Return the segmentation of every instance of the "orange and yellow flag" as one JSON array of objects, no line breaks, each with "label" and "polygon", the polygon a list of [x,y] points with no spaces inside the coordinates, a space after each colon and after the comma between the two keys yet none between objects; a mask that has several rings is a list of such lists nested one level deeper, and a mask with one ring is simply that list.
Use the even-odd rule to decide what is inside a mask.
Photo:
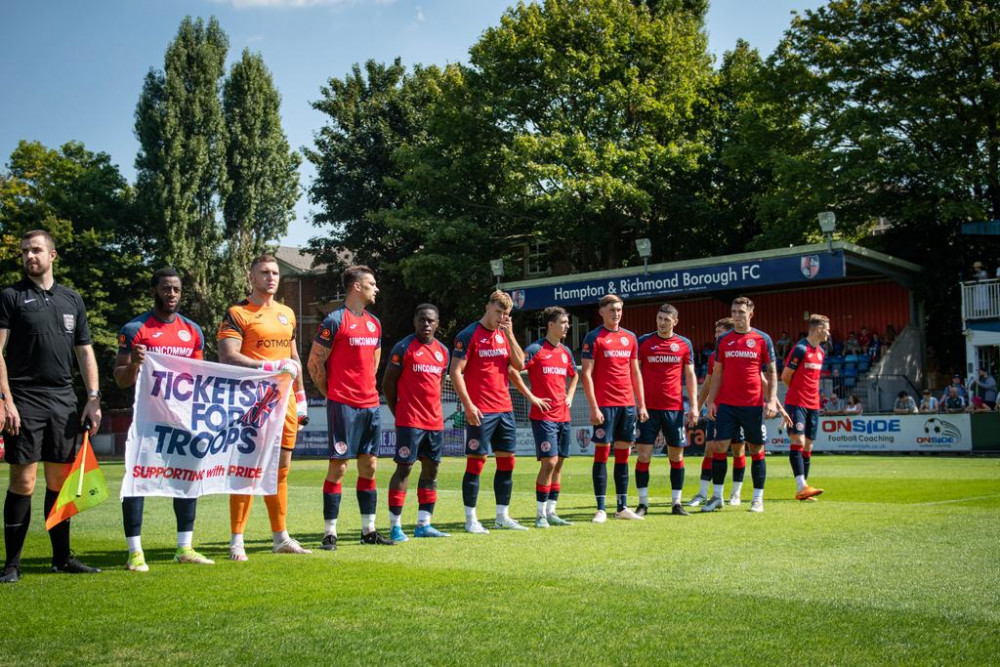
[{"label": "orange and yellow flag", "polygon": [[89,433],[85,432],[82,446],[61,489],[58,497],[46,521],[46,529],[50,530],[54,526],[80,512],[97,505],[109,497],[107,483],[90,446]]}]

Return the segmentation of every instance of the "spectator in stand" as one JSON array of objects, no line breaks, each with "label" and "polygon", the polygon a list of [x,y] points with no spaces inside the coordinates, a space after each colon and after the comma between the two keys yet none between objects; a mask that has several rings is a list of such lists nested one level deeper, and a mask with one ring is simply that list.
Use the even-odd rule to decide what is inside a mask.
[{"label": "spectator in stand", "polygon": [[901,390],[897,395],[897,399],[894,404],[893,413],[896,414],[916,414],[918,411],[917,406],[914,400],[905,390]]},{"label": "spectator in stand", "polygon": [[859,355],[862,353],[862,349],[855,331],[850,331],[846,341],[844,350],[846,355]]},{"label": "spectator in stand", "polygon": [[986,368],[980,368],[978,372],[978,377],[970,383],[969,390],[974,396],[980,399],[991,409],[995,407],[997,400],[997,385],[996,381],[988,372]]},{"label": "spectator in stand", "polygon": [[[971,281],[980,281],[988,279],[988,275],[981,261],[976,261],[973,265],[971,276]],[[1000,276],[1000,268],[998,268],[998,276]]]},{"label": "spectator in stand", "polygon": [[919,406],[919,412],[925,414],[938,413],[939,404],[938,400],[932,394],[931,389],[923,389],[923,397]]},{"label": "spectator in stand", "polygon": [[846,415],[863,415],[863,406],[855,394],[849,395],[844,411]]},{"label": "spectator in stand", "polygon": [[786,359],[791,348],[792,342],[787,331],[782,331],[780,338],[776,341],[774,343],[776,358],[783,361]]},{"label": "spectator in stand", "polygon": [[826,415],[839,415],[844,414],[845,410],[843,402],[837,396],[836,392],[831,392],[830,396],[823,408],[823,413]]},{"label": "spectator in stand", "polygon": [[867,327],[862,327],[857,337],[861,350],[862,354],[869,354],[869,348],[871,344],[872,337]]},{"label": "spectator in stand", "polygon": [[978,396],[973,395],[971,400],[965,411],[970,413],[977,412],[990,412],[992,409]]},{"label": "spectator in stand", "polygon": [[896,330],[892,324],[886,325],[886,332],[884,340],[884,346],[887,347],[891,346],[894,342],[897,336]]},{"label": "spectator in stand", "polygon": [[968,397],[968,393],[963,383],[962,376],[957,373],[953,374],[951,384],[946,387],[939,399],[939,403],[944,403],[948,398],[950,390],[954,388],[963,399],[963,401],[966,401]]},{"label": "spectator in stand", "polygon": [[947,398],[941,403],[941,411],[948,413],[959,413],[965,411],[966,405],[966,401],[959,393],[956,387],[953,385],[948,388]]},{"label": "spectator in stand", "polygon": [[878,333],[872,333],[869,346],[868,347],[868,353],[872,362],[877,362],[881,357],[883,346],[883,342]]}]

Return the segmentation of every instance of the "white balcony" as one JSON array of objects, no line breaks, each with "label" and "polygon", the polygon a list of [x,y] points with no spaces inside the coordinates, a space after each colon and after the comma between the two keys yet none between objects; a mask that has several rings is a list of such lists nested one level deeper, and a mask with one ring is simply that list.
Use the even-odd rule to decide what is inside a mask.
[{"label": "white balcony", "polygon": [[996,279],[962,283],[962,311],[964,320],[1000,319],[1000,280]]}]

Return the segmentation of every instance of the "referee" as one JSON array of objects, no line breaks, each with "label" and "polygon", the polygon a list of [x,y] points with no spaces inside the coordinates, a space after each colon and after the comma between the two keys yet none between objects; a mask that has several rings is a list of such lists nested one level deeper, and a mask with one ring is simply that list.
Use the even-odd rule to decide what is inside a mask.
[{"label": "referee", "polygon": [[[101,418],[98,372],[83,300],[77,292],[55,283],[52,268],[56,253],[52,237],[44,230],[34,230],[22,235],[21,254],[26,278],[0,292],[0,348],[6,352],[6,359],[0,354],[0,385],[5,411],[4,429],[7,443],[6,459],[10,466],[10,482],[4,505],[4,535],[6,558],[0,583],[13,583],[20,579],[20,557],[30,521],[31,497],[35,485],[38,461],[43,460],[46,486],[44,514],[49,515],[76,454],[81,425],[89,420],[91,435],[97,432]],[[53,550],[52,571],[59,573],[95,573],[101,571],[77,561],[70,551],[70,523],[68,519],[49,530]],[[75,353],[88,393],[86,406],[79,412],[72,384],[72,360]]]}]

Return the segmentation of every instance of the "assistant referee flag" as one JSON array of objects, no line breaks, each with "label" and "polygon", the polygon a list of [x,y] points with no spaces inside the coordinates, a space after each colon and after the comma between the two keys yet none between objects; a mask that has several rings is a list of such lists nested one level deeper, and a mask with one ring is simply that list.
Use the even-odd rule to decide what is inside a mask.
[{"label": "assistant referee flag", "polygon": [[89,433],[85,431],[82,446],[61,489],[58,497],[46,521],[46,529],[48,530],[76,514],[99,504],[109,497],[109,492],[105,478],[97,462],[90,445]]}]

